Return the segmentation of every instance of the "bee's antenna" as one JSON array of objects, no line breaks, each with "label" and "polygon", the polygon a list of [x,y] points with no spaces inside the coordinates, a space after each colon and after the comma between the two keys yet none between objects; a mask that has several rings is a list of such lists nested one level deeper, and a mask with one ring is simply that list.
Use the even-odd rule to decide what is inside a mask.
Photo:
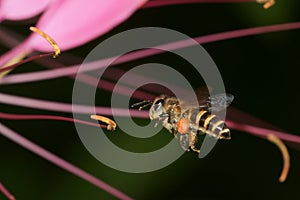
[{"label": "bee's antenna", "polygon": [[130,105],[132,106],[130,107],[135,107],[140,106],[139,109],[140,110],[141,110],[146,107],[151,105],[153,103],[149,100],[145,100],[140,102]]}]

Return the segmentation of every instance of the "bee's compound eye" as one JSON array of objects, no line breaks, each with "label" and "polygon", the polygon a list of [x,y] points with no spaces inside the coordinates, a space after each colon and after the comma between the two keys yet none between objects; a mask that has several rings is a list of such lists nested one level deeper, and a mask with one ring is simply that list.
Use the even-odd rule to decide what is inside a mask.
[{"label": "bee's compound eye", "polygon": [[154,110],[155,110],[159,109],[164,102],[164,100],[162,99],[157,100],[154,104]]},{"label": "bee's compound eye", "polygon": [[160,99],[156,101],[155,104],[158,104],[156,105],[160,104],[160,105],[164,103],[164,100],[162,99]]}]

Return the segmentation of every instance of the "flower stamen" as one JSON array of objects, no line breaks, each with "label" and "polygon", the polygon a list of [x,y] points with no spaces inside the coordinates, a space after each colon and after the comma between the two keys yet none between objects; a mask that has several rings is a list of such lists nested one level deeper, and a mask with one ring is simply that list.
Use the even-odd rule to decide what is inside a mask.
[{"label": "flower stamen", "polygon": [[289,153],[286,146],[285,145],[278,137],[272,134],[268,134],[270,135],[267,135],[267,139],[271,142],[275,144],[280,150],[283,158],[283,166],[281,174],[279,178],[279,182],[284,182],[286,179],[289,171],[290,165],[290,158]]},{"label": "flower stamen", "polygon": [[93,119],[98,120],[107,124],[108,124],[107,126],[107,130],[111,130],[112,131],[116,129],[116,123],[112,120],[106,117],[98,115],[92,115],[90,116],[92,120]]},{"label": "flower stamen", "polygon": [[30,27],[30,30],[40,35],[44,38],[50,43],[54,50],[54,53],[53,58],[56,58],[60,53],[60,49],[56,42],[47,34],[41,30],[35,27]]},{"label": "flower stamen", "polygon": [[0,112],[0,119],[15,120],[51,120],[64,121],[78,123],[96,127],[107,128],[107,126],[102,124],[100,125],[96,123],[93,123],[86,121],[72,118],[60,116],[50,115],[44,115],[26,114],[17,114]]},{"label": "flower stamen", "polygon": [[275,0],[255,0],[258,2],[256,3],[265,4],[263,5],[264,9],[268,9],[269,8],[275,4]]},{"label": "flower stamen", "polygon": [[[9,65],[9,64],[6,66],[0,69],[0,77],[1,77],[7,74],[8,72],[16,67],[28,62],[34,60],[51,56],[52,54],[53,58],[56,58],[60,53],[60,49],[56,42],[47,34],[39,29],[35,27],[30,27],[30,30],[36,33],[37,33],[47,40],[50,43],[54,50],[54,53],[48,53],[40,55],[30,57],[21,61],[16,63],[12,61],[15,64]],[[23,54],[19,55],[21,58],[25,57],[25,55],[28,53],[24,53],[24,55]],[[15,58],[18,59],[18,57]]]},{"label": "flower stamen", "polygon": [[23,60],[12,65],[7,66],[2,68],[0,68],[0,75],[1,73],[0,77],[4,76],[5,74],[9,72],[9,70],[11,70],[23,64],[30,62],[30,61],[39,59],[48,57],[54,54],[52,53],[45,53],[47,54],[38,55],[27,58]]}]

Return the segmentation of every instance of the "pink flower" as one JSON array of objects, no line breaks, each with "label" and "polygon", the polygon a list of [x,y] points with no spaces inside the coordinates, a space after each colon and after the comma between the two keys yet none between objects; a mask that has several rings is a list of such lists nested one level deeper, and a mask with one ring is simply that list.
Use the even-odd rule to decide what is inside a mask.
[{"label": "pink flower", "polygon": [[[59,45],[62,50],[65,50],[79,46],[94,39],[110,30],[117,25],[125,20],[146,1],[144,0],[108,0],[104,1],[92,0],[94,1],[79,0],[75,3],[71,0],[56,0],[42,16],[36,26],[53,37]],[[33,34],[29,41],[30,45],[28,46],[36,50],[45,51],[51,51],[51,47],[41,38]]]},{"label": "pink flower", "polygon": [[[103,1],[91,0],[93,1],[77,0],[76,2],[69,0],[53,0],[39,20],[36,26],[48,34],[55,39],[62,51],[63,50],[67,50],[84,44],[107,32],[128,18],[131,14],[145,3],[145,0],[107,0]],[[33,34],[17,47],[0,58],[0,67],[19,54],[25,52],[29,52],[33,50],[42,51],[52,51],[51,46],[42,38],[36,34]],[[39,9],[28,10],[28,13],[32,14],[42,10],[46,5],[39,4]],[[8,13],[8,9],[13,7],[12,5],[2,8]],[[13,18],[20,19],[22,15],[17,15]],[[15,13],[17,13],[19,9],[15,9]],[[32,7],[36,6],[28,3]],[[30,16],[29,14],[23,16]],[[26,8],[30,6],[25,6]]]}]

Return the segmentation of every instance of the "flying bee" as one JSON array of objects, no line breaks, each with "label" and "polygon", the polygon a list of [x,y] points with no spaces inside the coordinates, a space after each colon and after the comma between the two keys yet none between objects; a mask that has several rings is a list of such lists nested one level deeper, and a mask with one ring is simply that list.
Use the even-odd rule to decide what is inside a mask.
[{"label": "flying bee", "polygon": [[201,151],[196,148],[197,136],[198,133],[203,134],[207,134],[217,139],[231,139],[230,131],[224,121],[212,113],[221,111],[231,104],[234,98],[232,94],[221,94],[210,96],[206,94],[210,93],[205,92],[198,96],[198,105],[196,106],[185,102],[175,97],[171,97],[166,95],[161,95],[155,98],[153,102],[149,101],[145,101],[134,104],[133,106],[141,105],[139,109],[152,105],[149,111],[149,116],[151,120],[156,120],[156,127],[158,122],[162,123],[163,127],[167,129],[170,133],[174,133],[175,137],[179,137],[181,147],[185,150],[189,151],[190,149],[198,153]]}]

